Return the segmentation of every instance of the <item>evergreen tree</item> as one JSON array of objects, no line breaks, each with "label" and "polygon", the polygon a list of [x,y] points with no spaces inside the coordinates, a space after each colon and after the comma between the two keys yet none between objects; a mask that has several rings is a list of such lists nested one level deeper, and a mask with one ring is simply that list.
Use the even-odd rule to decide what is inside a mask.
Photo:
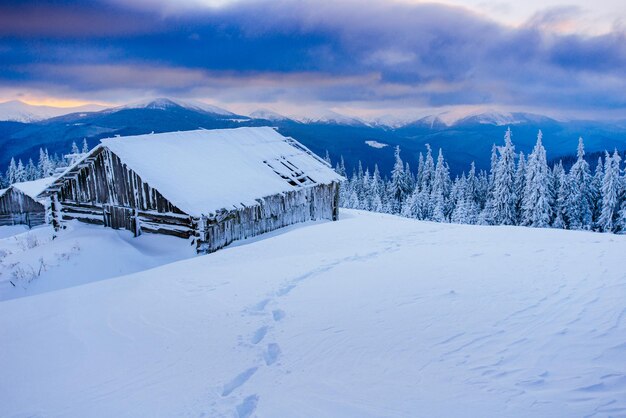
[{"label": "evergreen tree", "polygon": [[526,182],[522,207],[523,212],[522,217],[522,221],[524,225],[536,227],[549,227],[552,216],[552,197],[550,187],[550,176],[545,149],[542,144],[542,132],[539,131],[536,144],[528,159],[526,177]]},{"label": "evergreen tree", "polygon": [[421,188],[422,184],[423,184],[424,168],[424,164],[425,164],[423,155],[420,151],[418,161],[418,168],[417,172],[415,188]]},{"label": "evergreen tree", "polygon": [[494,178],[492,211],[494,212],[491,216],[493,223],[501,225],[514,225],[517,219],[516,206],[517,201],[515,191],[515,175],[516,171],[515,164],[515,149],[511,139],[511,131],[509,127],[504,136],[505,144],[500,150],[500,156],[497,162]]},{"label": "evergreen tree", "polygon": [[486,187],[486,191],[484,199],[484,203],[482,206],[482,210],[479,216],[479,223],[485,225],[492,225],[495,221],[494,216],[495,212],[494,189],[495,179],[498,163],[498,154],[497,147],[494,142],[492,146],[491,155],[489,175],[487,178]]},{"label": "evergreen tree", "polygon": [[17,165],[14,158],[12,157],[8,168],[6,174],[6,179],[7,185],[10,185],[16,183],[17,169]]},{"label": "evergreen tree", "polygon": [[426,144],[427,152],[424,164],[421,182],[420,189],[426,193],[430,194],[432,186],[432,180],[433,182],[435,168],[434,161],[432,154],[432,150],[429,144]]},{"label": "evergreen tree", "polygon": [[413,190],[416,186],[415,184],[416,180],[410,168],[409,162],[405,162],[405,171],[404,169],[405,176],[405,181],[407,185],[406,193],[405,197],[411,194]]},{"label": "evergreen tree", "polygon": [[553,172],[553,176],[555,180],[556,199],[555,202],[553,227],[564,229],[568,227],[569,223],[569,217],[567,207],[568,200],[571,195],[570,184],[569,178],[566,176],[565,171],[561,162],[560,162],[554,166]]},{"label": "evergreen tree", "polygon": [[469,223],[467,217],[466,199],[467,191],[467,181],[464,172],[461,177],[457,177],[453,183],[450,195],[450,200],[454,202],[454,207],[451,216],[450,222],[464,224]]},{"label": "evergreen tree", "polygon": [[72,142],[71,150],[71,154],[78,155],[76,154],[80,154],[79,148],[78,147],[75,141]]},{"label": "evergreen tree", "polygon": [[26,170],[23,164],[21,159],[19,159],[18,162],[16,171],[15,176],[15,182],[23,182],[27,181],[27,175]]},{"label": "evergreen tree", "polygon": [[26,177],[28,181],[37,180],[35,179],[39,178],[37,169],[33,162],[32,158],[29,158],[29,161],[27,166],[26,167]]},{"label": "evergreen tree", "polygon": [[408,190],[408,185],[406,182],[406,176],[404,170],[404,165],[402,160],[400,157],[400,147],[396,145],[395,152],[395,161],[391,176],[391,180],[389,192],[392,213],[400,213],[404,199],[406,198]]},{"label": "evergreen tree", "polygon": [[358,196],[356,192],[354,191],[352,191],[349,198],[347,207],[350,208],[358,209],[360,204]]},{"label": "evergreen tree", "polygon": [[621,158],[615,149],[612,158],[606,151],[604,167],[604,175],[601,189],[602,199],[601,214],[598,222],[600,230],[604,232],[610,232],[614,230],[616,220],[618,215],[619,207],[619,196],[621,191],[620,178],[620,164]]},{"label": "evergreen tree", "polygon": [[[81,153],[85,154],[89,153],[89,147],[86,138],[83,139],[83,140]],[[332,165],[328,156],[328,150],[327,152],[328,162],[331,167],[332,167]]]},{"label": "evergreen tree", "polygon": [[361,180],[361,188],[360,205],[360,209],[369,211],[373,210],[372,209],[371,181],[369,171],[369,169],[366,169]]},{"label": "evergreen tree", "polygon": [[490,163],[489,180],[490,185],[490,189],[492,188],[495,180],[495,178],[498,162],[498,149],[495,143],[492,146]]},{"label": "evergreen tree", "polygon": [[577,152],[577,160],[571,168],[569,174],[569,179],[570,193],[565,204],[570,227],[572,229],[590,229],[593,222],[593,201],[592,178],[589,165],[584,158],[584,146],[582,137],[580,137]]},{"label": "evergreen tree", "polygon": [[332,163],[328,150],[326,150],[325,153],[324,161],[330,166],[332,167]]},{"label": "evergreen tree", "polygon": [[602,187],[602,183],[604,176],[604,166],[601,157],[599,157],[591,184],[592,205],[593,221],[593,230],[599,230],[599,220],[601,215],[602,207],[602,195],[601,191]]},{"label": "evergreen tree", "polygon": [[526,181],[526,162],[525,157],[523,152],[520,152],[515,176],[515,184],[514,189],[516,198],[516,202],[515,204],[517,217],[515,223],[517,225],[521,224],[522,210],[522,205],[524,192]]},{"label": "evergreen tree", "polygon": [[447,201],[450,191],[450,183],[449,170],[444,160],[442,151],[440,148],[431,191],[430,200],[432,207],[432,220],[439,222],[445,222],[448,218],[447,208],[448,209]]},{"label": "evergreen tree", "polygon": [[347,178],[347,174],[346,170],[343,156],[340,157],[340,162],[338,162],[336,167],[335,170],[338,174],[346,178]]}]

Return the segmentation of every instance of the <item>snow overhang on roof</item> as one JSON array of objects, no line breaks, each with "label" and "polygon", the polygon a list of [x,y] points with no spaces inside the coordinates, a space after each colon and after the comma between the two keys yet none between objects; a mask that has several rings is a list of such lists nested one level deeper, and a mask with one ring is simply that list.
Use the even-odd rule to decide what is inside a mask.
[{"label": "snow overhang on roof", "polygon": [[[31,181],[16,183],[12,184],[9,188],[13,187],[28,196],[36,200],[41,198],[38,196],[51,184],[56,180],[56,177],[47,177]],[[0,193],[1,196],[4,193]]]}]

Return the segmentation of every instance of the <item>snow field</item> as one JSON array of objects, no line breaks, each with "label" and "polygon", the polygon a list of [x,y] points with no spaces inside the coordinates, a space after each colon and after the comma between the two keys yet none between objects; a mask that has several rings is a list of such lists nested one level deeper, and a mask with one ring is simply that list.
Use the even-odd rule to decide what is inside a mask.
[{"label": "snow field", "polygon": [[606,234],[512,227],[486,227],[430,223],[355,211],[342,211],[341,221],[307,225],[261,240],[122,277],[0,303],[0,328],[5,336],[0,356],[0,406],[3,416],[120,416],[291,417],[534,416],[622,416],[626,414],[626,275],[620,267],[626,247],[626,237]]}]

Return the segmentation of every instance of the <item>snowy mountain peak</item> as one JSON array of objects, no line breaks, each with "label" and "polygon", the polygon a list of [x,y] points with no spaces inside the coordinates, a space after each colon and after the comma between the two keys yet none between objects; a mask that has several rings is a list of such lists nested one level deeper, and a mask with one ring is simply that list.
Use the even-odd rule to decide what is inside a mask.
[{"label": "snowy mountain peak", "polygon": [[248,115],[252,118],[256,119],[260,119],[272,121],[281,121],[290,119],[285,116],[271,110],[267,109],[258,109]]},{"label": "snowy mountain peak", "polygon": [[442,117],[443,114],[434,114],[421,117],[417,119],[404,124],[401,126],[414,127],[419,127],[431,129],[439,129],[448,127],[450,124],[445,121]]},{"label": "snowy mountain peak", "polygon": [[328,124],[349,125],[353,126],[368,125],[366,122],[358,118],[346,115],[330,110],[316,110],[307,112],[306,116],[293,117],[293,119],[303,123],[319,123]]},{"label": "snowy mountain peak", "polygon": [[552,120],[547,117],[535,114],[522,112],[508,112],[488,110],[490,111],[473,112],[455,122],[456,125],[465,124],[477,124],[503,126],[506,125],[515,125],[527,123],[533,123],[549,121]]},{"label": "snowy mountain peak", "polygon": [[0,103],[0,121],[7,121],[24,122],[24,123],[40,121],[54,117],[77,112],[85,112],[101,110],[103,106],[92,104],[75,107],[58,107],[38,105],[31,105],[18,100],[13,100]]},{"label": "snowy mountain peak", "polygon": [[116,111],[126,109],[148,109],[165,110],[180,107],[191,110],[227,116],[235,116],[235,114],[229,111],[219,107],[202,102],[193,100],[185,100],[185,101],[166,98],[156,98],[136,102],[110,109],[112,111]]}]

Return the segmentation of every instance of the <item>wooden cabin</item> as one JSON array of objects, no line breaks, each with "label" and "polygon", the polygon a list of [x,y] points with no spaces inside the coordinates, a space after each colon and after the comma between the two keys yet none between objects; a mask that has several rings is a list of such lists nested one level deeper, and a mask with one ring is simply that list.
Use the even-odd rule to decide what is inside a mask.
[{"label": "wooden cabin", "polygon": [[51,221],[56,228],[62,227],[65,222],[75,220],[117,229],[127,229],[138,235],[144,233],[166,234],[194,240],[198,252],[212,252],[234,241],[251,237],[295,223],[323,219],[336,220],[338,216],[338,200],[339,182],[343,180],[328,164],[292,138],[284,137],[270,127],[250,128],[246,128],[176,132],[105,139],[82,159],[72,166],[40,195],[50,197]]},{"label": "wooden cabin", "polygon": [[7,188],[0,191],[0,226],[9,225],[25,224],[31,227],[45,223],[45,208],[44,201],[36,197],[55,179],[52,177],[32,181],[16,183]]}]

